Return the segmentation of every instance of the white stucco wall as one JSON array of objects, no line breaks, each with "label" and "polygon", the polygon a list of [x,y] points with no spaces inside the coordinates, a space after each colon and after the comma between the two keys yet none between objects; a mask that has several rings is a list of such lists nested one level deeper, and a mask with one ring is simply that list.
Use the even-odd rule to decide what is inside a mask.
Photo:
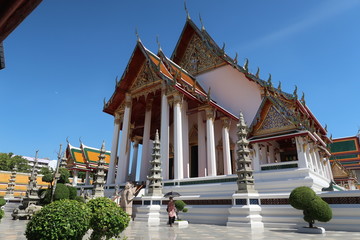
[{"label": "white stucco wall", "polygon": [[206,92],[210,86],[211,88],[211,98],[224,108],[236,116],[238,116],[241,110],[243,114],[247,125],[250,125],[261,103],[261,95],[260,88],[257,83],[248,80],[243,73],[242,73],[230,66],[226,65],[226,66],[221,67],[197,76],[197,80]]}]

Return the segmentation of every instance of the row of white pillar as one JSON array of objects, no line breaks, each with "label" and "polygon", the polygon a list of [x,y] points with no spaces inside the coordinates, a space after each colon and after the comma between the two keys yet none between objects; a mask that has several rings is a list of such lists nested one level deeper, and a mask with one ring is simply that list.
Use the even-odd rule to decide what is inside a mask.
[{"label": "row of white pillar", "polygon": [[[107,179],[107,184],[121,184],[127,181],[129,165],[130,147],[131,95],[126,94],[125,105],[123,115],[118,113],[115,114],[114,128],[109,169]],[[174,137],[173,141],[174,149],[174,179],[181,179],[189,177],[189,154],[188,127],[187,104],[180,93],[176,92],[172,95],[173,105],[174,127]],[[215,148],[215,138],[214,129],[215,111],[209,106],[204,108],[206,115],[206,137],[202,118],[200,112],[198,115],[198,131],[199,159],[206,159],[206,162],[199,161],[199,176],[217,176]],[[166,94],[165,88],[163,89],[161,99],[161,127],[160,132],[161,156],[163,180],[169,179],[169,145],[170,141],[169,112],[169,98]],[[142,140],[142,151],[140,175],[140,180],[145,180],[150,167],[151,153],[150,135],[151,125],[151,101],[147,102],[144,124],[144,130]],[[226,118],[222,118],[223,124],[222,133],[223,145],[224,175],[231,174],[231,167],[230,144],[229,136],[230,120]],[[131,180],[135,180],[139,139],[134,139],[134,146],[133,157],[130,176]],[[121,121],[123,126],[122,131],[117,169],[117,173],[115,175],[115,164],[117,156],[119,143],[119,133]],[[206,144],[206,153],[203,149]]]}]

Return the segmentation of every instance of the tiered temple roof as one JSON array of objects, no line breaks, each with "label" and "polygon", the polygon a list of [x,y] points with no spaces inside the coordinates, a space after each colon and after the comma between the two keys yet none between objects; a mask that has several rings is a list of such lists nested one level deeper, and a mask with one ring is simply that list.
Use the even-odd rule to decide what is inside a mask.
[{"label": "tiered temple roof", "polygon": [[354,137],[349,137],[334,139],[332,144],[330,146],[331,153],[332,155],[330,159],[331,163],[335,160],[339,161],[346,169],[360,169],[360,144],[359,137],[357,136],[352,136]]},{"label": "tiered temple roof", "polygon": [[[87,171],[92,170],[97,168],[100,153],[100,149],[89,147],[81,143],[80,147],[79,148],[72,146],[69,142],[66,150],[67,164],[67,169]],[[105,154],[105,168],[107,171],[110,160],[110,151],[106,151]]]}]

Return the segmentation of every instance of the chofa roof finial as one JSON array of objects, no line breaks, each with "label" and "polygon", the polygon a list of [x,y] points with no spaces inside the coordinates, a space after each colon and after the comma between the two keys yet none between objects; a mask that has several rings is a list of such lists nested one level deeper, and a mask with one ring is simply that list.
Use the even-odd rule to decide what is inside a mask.
[{"label": "chofa roof finial", "polygon": [[295,88],[293,94],[296,99],[298,97],[297,92],[297,85],[295,85]]},{"label": "chofa roof finial", "polygon": [[162,51],[160,41],[159,43],[159,38],[160,37],[156,36],[156,42],[158,46],[158,52],[161,52]]},{"label": "chofa roof finial", "polygon": [[137,38],[137,41],[140,42],[141,42],[137,28],[135,28],[135,34]]},{"label": "chofa roof finial", "polygon": [[199,12],[199,18],[201,25],[201,30],[204,31],[205,31],[205,29],[201,16]]},{"label": "chofa roof finial", "polygon": [[248,58],[245,58],[244,66],[243,67],[246,72],[248,72],[248,66],[249,62]]},{"label": "chofa roof finial", "polygon": [[257,71],[255,76],[257,76],[255,77],[259,79],[260,69],[258,66]]},{"label": "chofa roof finial", "polygon": [[186,1],[184,0],[184,8],[187,15],[187,19],[191,19],[187,8]]}]

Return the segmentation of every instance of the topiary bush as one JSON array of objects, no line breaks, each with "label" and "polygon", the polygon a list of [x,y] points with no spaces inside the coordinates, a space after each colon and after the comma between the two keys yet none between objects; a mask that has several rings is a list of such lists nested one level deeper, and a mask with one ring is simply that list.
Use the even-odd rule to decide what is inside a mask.
[{"label": "topiary bush", "polygon": [[179,212],[187,212],[188,210],[189,209],[185,208],[186,204],[184,201],[180,200],[176,200],[175,203],[177,218],[179,220],[180,220],[179,216]]},{"label": "topiary bush", "polygon": [[61,168],[59,169],[60,177],[57,182],[57,183],[61,183],[63,184],[71,182],[69,180],[70,174],[69,170],[68,170],[65,168]]},{"label": "topiary bush", "polygon": [[77,195],[77,189],[76,188],[71,186],[67,186],[67,187],[69,191],[69,199],[75,199],[75,198]]},{"label": "topiary bush", "polygon": [[0,220],[4,217],[5,213],[4,210],[0,209]]},{"label": "topiary bush", "polygon": [[61,183],[58,183],[55,190],[53,199],[54,201],[64,199],[69,199],[69,190],[67,186]]},{"label": "topiary bush", "polygon": [[35,214],[27,224],[25,234],[28,240],[55,240],[59,239],[76,240],[81,240],[89,228],[91,211],[85,204],[74,200],[62,200],[56,201],[43,207],[41,211]]},{"label": "topiary bush", "polygon": [[93,230],[90,239],[93,240],[99,240],[105,237],[105,239],[109,239],[113,237],[118,237],[123,230],[129,225],[130,217],[124,211],[113,202],[109,199],[104,197],[94,199],[90,200],[87,204],[92,213],[92,216],[90,222],[90,226]]},{"label": "topiary bush", "polygon": [[0,198],[0,207],[4,206],[6,204],[6,200],[4,198]]},{"label": "topiary bush", "polygon": [[304,216],[304,220],[309,223],[309,229],[314,227],[315,220],[323,222],[327,222],[331,220],[332,216],[332,211],[329,205],[323,200],[318,196],[316,194],[311,188],[303,186],[304,187],[299,187],[294,189],[291,193],[289,198],[289,202],[291,206],[295,208],[303,211]]}]

